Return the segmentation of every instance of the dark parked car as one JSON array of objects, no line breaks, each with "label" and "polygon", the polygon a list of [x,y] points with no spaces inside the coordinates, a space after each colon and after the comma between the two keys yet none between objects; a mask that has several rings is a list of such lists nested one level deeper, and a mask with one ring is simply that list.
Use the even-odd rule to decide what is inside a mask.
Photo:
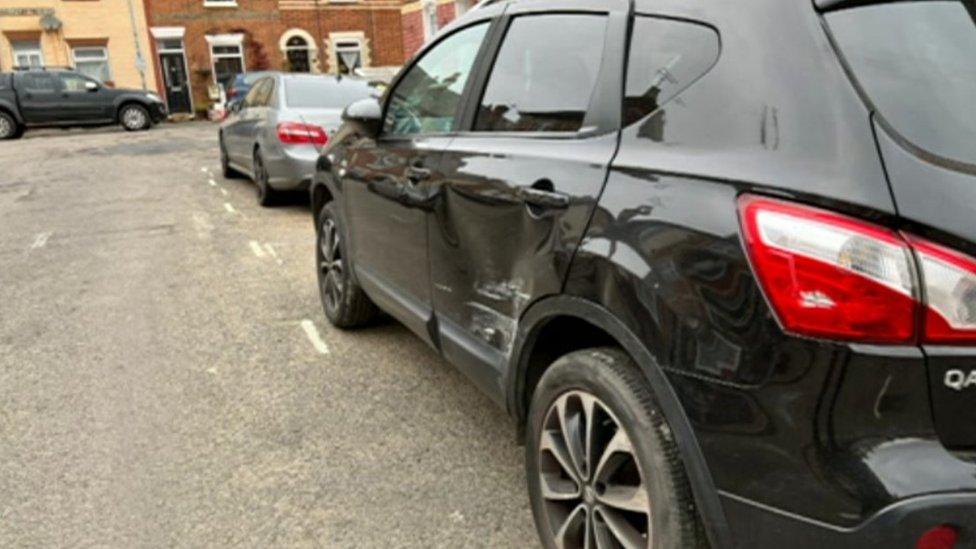
[{"label": "dark parked car", "polygon": [[347,122],[323,154],[313,189],[320,289],[326,316],[338,327],[362,326],[382,309],[405,324],[511,413],[524,434],[528,488],[539,534],[546,547],[939,548],[976,547],[976,108],[976,28],[973,4],[959,1],[769,0],[540,0],[487,3],[444,30],[394,81],[384,99],[359,101],[344,113]]},{"label": "dark parked car", "polygon": [[156,93],[138,90],[109,88],[102,83],[74,71],[64,70],[33,69],[11,73],[0,73],[0,139],[20,137],[25,129],[35,127],[67,127],[121,124],[128,131],[145,130],[166,118],[168,109]]},{"label": "dark parked car", "polygon": [[225,91],[228,111],[235,105],[239,104],[249,92],[254,83],[263,78],[272,74],[267,71],[256,71],[254,72],[238,74],[224,84],[226,89]]},{"label": "dark parked car", "polygon": [[320,151],[340,125],[343,109],[349,104],[370,96],[374,90],[366,81],[326,75],[292,74],[276,73],[258,80],[221,126],[219,133],[220,158],[224,177],[233,177],[238,174],[247,174],[256,183],[259,203],[266,206],[273,204],[280,191],[305,190],[311,181]]}]

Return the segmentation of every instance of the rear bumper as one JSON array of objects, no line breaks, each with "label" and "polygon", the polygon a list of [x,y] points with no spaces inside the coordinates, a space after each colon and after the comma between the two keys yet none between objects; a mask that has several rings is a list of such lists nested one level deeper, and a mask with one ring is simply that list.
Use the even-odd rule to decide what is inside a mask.
[{"label": "rear bumper", "polygon": [[827,547],[835,549],[882,547],[914,547],[919,537],[931,528],[941,525],[951,525],[959,529],[960,537],[956,546],[960,548],[976,547],[976,491],[922,496],[902,501],[887,507],[857,527],[843,528],[812,520],[769,507],[726,493],[721,494],[723,503],[732,532],[736,547],[759,548],[821,549]]},{"label": "rear bumper", "polygon": [[296,146],[282,147],[270,152],[265,160],[270,177],[270,185],[277,190],[304,190],[308,188],[314,174],[319,154],[315,148],[309,145],[298,145]]}]

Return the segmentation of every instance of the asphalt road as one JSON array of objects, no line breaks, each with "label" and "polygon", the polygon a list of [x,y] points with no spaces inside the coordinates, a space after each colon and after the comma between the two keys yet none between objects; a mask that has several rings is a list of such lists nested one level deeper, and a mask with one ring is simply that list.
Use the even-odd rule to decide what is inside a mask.
[{"label": "asphalt road", "polygon": [[392,320],[362,331],[340,332],[327,325],[318,300],[314,268],[314,235],[307,204],[297,202],[270,210],[258,207],[251,182],[220,178],[215,127],[207,122],[166,126],[133,135],[116,130],[39,132],[16,142],[0,142],[0,547],[139,547],[188,546],[315,547],[464,546],[523,547],[536,545],[524,484],[524,458],[508,418],[462,376]]}]

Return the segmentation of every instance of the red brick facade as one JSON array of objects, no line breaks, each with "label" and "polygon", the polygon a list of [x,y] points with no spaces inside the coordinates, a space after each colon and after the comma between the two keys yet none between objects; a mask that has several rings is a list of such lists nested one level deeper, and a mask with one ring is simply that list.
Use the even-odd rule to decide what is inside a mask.
[{"label": "red brick facade", "polygon": [[[181,32],[194,110],[203,111],[213,103],[214,61],[208,36],[243,35],[242,50],[246,70],[289,70],[291,66],[285,51],[289,38],[300,37],[299,41],[308,45],[310,72],[336,72],[340,70],[338,48],[358,45],[362,68],[399,67],[423,45],[431,32],[422,17],[435,9],[438,29],[453,20],[457,11],[453,0],[365,0],[318,2],[311,0],[166,0],[145,0],[150,29],[154,36],[154,57],[159,55],[160,36]],[[160,61],[157,66],[161,94],[165,96],[164,69]]]}]

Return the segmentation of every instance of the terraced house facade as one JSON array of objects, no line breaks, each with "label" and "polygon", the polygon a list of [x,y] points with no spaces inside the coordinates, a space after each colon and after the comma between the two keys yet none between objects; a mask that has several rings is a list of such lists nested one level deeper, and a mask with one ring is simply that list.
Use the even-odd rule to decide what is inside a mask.
[{"label": "terraced house facade", "polygon": [[100,80],[122,87],[153,89],[157,87],[155,72],[152,67],[144,0],[0,0],[0,71],[7,71],[20,67],[71,67]]},{"label": "terraced house facade", "polygon": [[172,113],[202,112],[219,99],[220,86],[226,87],[236,73],[266,70],[343,74],[389,73],[401,65],[436,32],[473,4],[472,0],[147,0],[149,29],[161,95],[165,97]]}]

